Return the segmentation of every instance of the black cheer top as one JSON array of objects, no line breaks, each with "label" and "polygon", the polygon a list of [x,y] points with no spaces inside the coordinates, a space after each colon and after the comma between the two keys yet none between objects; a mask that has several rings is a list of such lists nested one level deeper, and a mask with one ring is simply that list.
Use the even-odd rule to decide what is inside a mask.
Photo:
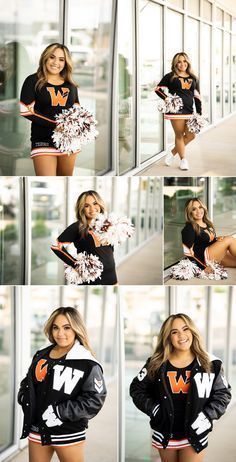
[{"label": "black cheer top", "polygon": [[35,88],[38,79],[36,73],[27,77],[23,84],[20,97],[20,114],[32,122],[31,129],[31,139],[33,147],[48,146],[54,146],[51,137],[52,133],[56,126],[55,121],[55,115],[60,114],[63,109],[68,109],[75,104],[79,104],[78,94],[78,90],[76,86],[68,82],[65,82],[59,85],[55,85],[47,82],[40,90]]},{"label": "black cheer top", "polygon": [[175,367],[167,360],[166,374],[166,378],[167,388],[171,397],[173,405],[174,411],[174,418],[172,430],[172,439],[180,439],[186,437],[185,430],[185,412],[187,400],[188,393],[190,385],[191,372],[194,364],[195,358],[191,364],[186,367],[180,368]]},{"label": "black cheer top", "polygon": [[[77,250],[77,254],[84,251],[90,254],[96,255],[103,264],[103,270],[101,277],[92,282],[88,283],[90,285],[113,285],[117,283],[117,277],[113,252],[115,251],[111,245],[100,245],[99,240],[95,236],[93,232],[89,230],[87,236],[82,237],[79,231],[79,222],[77,221],[64,230],[58,238],[58,245],[50,247],[54,253],[68,265],[75,267],[76,260],[71,255],[62,244],[66,244],[73,243]],[[87,286],[87,283],[83,284]]]},{"label": "black cheer top", "polygon": [[185,227],[182,230],[182,239],[184,255],[188,257],[189,259],[193,261],[203,270],[207,265],[205,257],[205,249],[216,241],[216,235],[214,229],[207,226],[204,228],[200,226],[200,234],[196,233],[191,223],[186,223]]},{"label": "black cheer top", "polygon": [[183,103],[183,107],[179,110],[177,114],[173,114],[177,117],[178,114],[188,115],[193,113],[193,100],[195,103],[197,113],[202,114],[202,108],[201,99],[199,91],[199,82],[195,78],[191,76],[185,77],[180,77],[182,76],[172,78],[173,74],[172,71],[164,76],[158,84],[155,90],[156,94],[161,98],[164,99],[168,96],[163,89],[167,88],[172,95],[176,93],[180,97],[182,98]]}]

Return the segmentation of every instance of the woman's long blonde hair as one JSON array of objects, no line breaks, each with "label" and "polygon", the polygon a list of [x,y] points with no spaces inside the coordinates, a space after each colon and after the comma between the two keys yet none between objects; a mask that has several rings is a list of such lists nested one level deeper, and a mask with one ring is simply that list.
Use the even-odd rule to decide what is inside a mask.
[{"label": "woman's long blonde hair", "polygon": [[153,380],[156,373],[163,363],[170,359],[171,353],[173,352],[174,348],[171,342],[171,331],[174,320],[179,318],[183,320],[190,330],[192,334],[193,338],[191,347],[191,351],[199,361],[204,370],[209,373],[210,371],[210,362],[209,357],[203,346],[203,342],[199,332],[191,318],[187,315],[182,313],[178,313],[169,316],[164,322],[161,328],[160,332],[158,336],[158,342],[155,350],[152,356],[148,365],[148,373],[149,377]]},{"label": "woman's long blonde hair", "polygon": [[42,53],[39,62],[39,66],[37,71],[37,75],[38,79],[36,85],[36,90],[38,87],[39,91],[47,81],[48,75],[46,67],[46,63],[51,54],[58,48],[62,50],[64,54],[65,60],[65,65],[63,69],[60,73],[60,75],[65,81],[77,86],[72,77],[73,65],[71,55],[68,49],[65,45],[58,43],[54,43],[49,45],[48,45]]},{"label": "woman's long blonde hair", "polygon": [[210,219],[209,220],[208,211],[206,205],[198,198],[192,198],[187,201],[185,207],[185,219],[187,223],[191,223],[195,232],[200,235],[201,229],[199,225],[194,219],[192,215],[193,206],[194,202],[198,202],[203,209],[204,211],[203,221],[209,228],[211,230],[214,232],[214,226]]},{"label": "woman's long blonde hair", "polygon": [[51,343],[55,343],[52,332],[53,326],[55,320],[58,315],[63,315],[67,318],[70,325],[75,333],[76,339],[88,350],[94,355],[93,351],[90,345],[88,336],[86,328],[83,319],[81,315],[77,309],[72,307],[60,307],[53,311],[49,318],[46,322],[44,328],[44,333]]},{"label": "woman's long blonde hair", "polygon": [[98,204],[100,208],[100,213],[105,213],[106,208],[104,202],[101,197],[96,191],[92,190],[88,190],[81,193],[77,200],[75,207],[76,217],[79,222],[79,232],[81,233],[82,237],[86,235],[88,232],[88,224],[87,219],[85,215],[84,208],[86,202],[87,196],[91,196],[95,199]]},{"label": "woman's long blonde hair", "polygon": [[187,61],[188,65],[187,69],[186,70],[187,73],[196,80],[198,80],[198,78],[194,72],[192,68],[191,62],[189,57],[188,56],[185,52],[180,52],[175,54],[172,60],[171,66],[171,70],[173,74],[172,78],[178,77],[178,73],[177,64],[179,60],[180,57],[182,57]]}]

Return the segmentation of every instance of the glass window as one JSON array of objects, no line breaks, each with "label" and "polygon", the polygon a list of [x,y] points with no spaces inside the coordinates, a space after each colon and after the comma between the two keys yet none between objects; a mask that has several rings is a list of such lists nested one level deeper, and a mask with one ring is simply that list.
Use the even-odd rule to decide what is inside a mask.
[{"label": "glass window", "polygon": [[31,2],[23,0],[9,0],[6,7],[6,1],[0,0],[1,19],[0,20],[0,40],[1,44],[0,55],[1,64],[0,75],[0,131],[1,135],[0,152],[0,162],[1,174],[6,175],[24,175],[33,173],[33,163],[29,156],[30,150],[30,122],[19,117],[18,106],[18,100],[22,83],[28,75],[36,72],[40,55],[43,49],[49,44],[59,40],[59,0],[48,1],[44,0],[40,2],[33,0]]},{"label": "glass window", "polygon": [[163,150],[163,115],[157,109],[157,98],[159,99],[154,92],[154,88],[163,76],[163,63],[161,42],[162,34],[162,6],[143,0],[140,4],[139,29],[140,69],[140,130],[141,141],[140,145],[141,159],[141,163]]},{"label": "glass window", "polygon": [[126,411],[126,460],[134,460],[138,462],[149,460],[153,460],[152,456],[153,452],[151,446],[150,439],[150,431],[148,423],[149,419],[135,407],[129,395],[129,387],[132,380],[143,366],[156,345],[157,335],[163,322],[166,318],[165,303],[165,287],[151,286],[142,287],[138,286],[133,289],[121,287],[121,293],[122,301],[124,308],[125,360],[125,393],[126,399],[125,403]]},{"label": "glass window", "polygon": [[222,27],[223,25],[223,14],[224,14],[223,10],[217,7],[216,10],[216,24],[218,27]]},{"label": "glass window", "polygon": [[[230,383],[232,387],[233,390],[236,390],[236,289],[234,286],[233,291],[232,308],[231,329],[231,347],[230,356],[231,360],[230,369]],[[235,397],[235,391],[234,393],[234,399]]]},{"label": "glass window", "polygon": [[212,4],[207,0],[203,0],[202,7],[202,15],[203,19],[210,21],[212,20]]},{"label": "glass window", "polygon": [[216,177],[213,179],[214,191],[213,216],[214,220],[214,224],[216,228],[217,234],[226,235],[235,233],[236,225],[235,205],[236,199],[236,177]]},{"label": "glass window", "polygon": [[66,227],[65,222],[66,210],[64,182],[64,178],[56,178],[52,179],[48,178],[30,182],[31,206],[32,247],[31,262],[31,284],[43,284],[64,283],[63,266],[60,261],[51,250],[50,246],[55,243],[57,238]]},{"label": "glass window", "polygon": [[200,0],[188,0],[187,4],[187,8],[188,12],[194,15],[199,16],[200,14]]},{"label": "glass window", "polygon": [[93,112],[98,122],[99,135],[95,142],[83,146],[82,151],[77,158],[76,164],[80,173],[89,174],[101,174],[111,169],[110,147],[111,113],[110,99],[111,87],[111,71],[113,47],[113,23],[112,19],[113,9],[113,0],[70,0],[69,5],[67,44],[72,53],[74,68],[74,76],[79,85],[80,100],[81,104]]},{"label": "glass window", "polygon": [[225,31],[224,38],[224,115],[226,115],[230,113],[230,61],[230,34],[226,32]]},{"label": "glass window", "polygon": [[231,28],[231,17],[228,13],[224,12],[224,27],[228,30],[232,29]]},{"label": "glass window", "polygon": [[236,35],[232,35],[232,98],[233,110],[235,110],[236,108]]},{"label": "glass window", "polygon": [[102,289],[105,290],[105,309],[103,330],[103,334],[101,340],[101,360],[105,370],[106,377],[112,377],[116,372],[116,365],[117,345],[118,341],[117,324],[117,292],[116,288],[107,287]]},{"label": "glass window", "polygon": [[207,191],[206,178],[165,178],[164,187],[164,237],[165,265],[165,269],[174,264],[183,257],[181,234],[181,231],[185,224],[184,211],[186,201],[190,198],[194,197],[198,197],[206,203]]},{"label": "glass window", "polygon": [[202,286],[197,286],[185,287],[177,286],[176,291],[177,313],[183,312],[190,316],[196,324],[204,340],[206,341],[206,316],[208,308],[207,303],[207,288]]},{"label": "glass window", "polygon": [[0,177],[0,284],[21,284],[23,281],[23,264],[22,266],[23,258],[22,234],[21,218],[23,214],[23,204],[20,198],[20,182],[19,178],[9,177]]},{"label": "glass window", "polygon": [[[197,75],[199,74],[199,21],[196,20],[191,18],[187,18],[186,27],[186,51],[188,54],[190,58],[190,60],[193,66],[193,68]],[[210,80],[209,77],[208,75],[208,80]]]},{"label": "glass window", "polygon": [[226,361],[226,349],[227,327],[227,312],[228,308],[227,304],[228,298],[228,293],[229,287],[217,286],[212,286],[212,310],[214,315],[212,317],[212,353],[216,356],[220,358],[224,364]]},{"label": "glass window", "polygon": [[216,29],[215,34],[215,67],[216,97],[216,118],[218,119],[222,117],[222,87],[223,83],[222,72],[222,58],[223,46],[222,42],[223,38],[223,33],[220,29]]},{"label": "glass window", "polygon": [[184,7],[183,2],[184,4],[184,0],[168,0],[168,3],[172,4],[174,6],[179,8],[183,8]]},{"label": "glass window", "polygon": [[[167,9],[166,27],[166,31],[175,31],[174,34],[167,33],[166,40],[167,65],[165,72],[170,72],[171,68],[171,63],[174,55],[179,52],[183,50],[183,15],[179,13],[173,11],[169,9]],[[167,137],[167,143],[170,144],[174,142],[174,133],[172,128],[171,123],[166,123]]]},{"label": "glass window", "polygon": [[202,42],[204,45],[201,50],[201,71],[200,90],[202,99],[203,109],[203,114],[207,114],[210,122],[211,120],[211,77],[210,79],[211,73],[211,26],[206,24],[202,23]]},{"label": "glass window", "polygon": [[131,0],[121,0],[119,3],[118,12],[119,16],[118,18],[119,30],[120,30],[118,43],[119,47],[118,51],[119,79],[119,170],[120,174],[130,170],[135,166],[135,125],[134,127],[135,113],[134,111],[135,105],[133,90],[135,77],[134,72],[135,67],[134,58],[135,49],[134,48],[134,32],[132,28],[134,15],[134,2]]},{"label": "glass window", "polygon": [[13,413],[15,402],[14,398],[15,378],[15,346],[14,323],[14,313],[11,301],[11,288],[4,287],[0,287],[0,365],[0,433],[1,437],[0,442],[0,453],[9,446],[13,444],[14,417]]}]

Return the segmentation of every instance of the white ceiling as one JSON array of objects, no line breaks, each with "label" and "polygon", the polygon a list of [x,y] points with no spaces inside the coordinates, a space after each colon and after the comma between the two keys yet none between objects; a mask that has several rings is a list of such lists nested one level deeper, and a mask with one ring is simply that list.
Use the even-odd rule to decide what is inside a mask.
[{"label": "white ceiling", "polygon": [[229,12],[235,16],[236,16],[236,0],[217,0],[217,3],[220,4],[228,10],[229,10]]}]

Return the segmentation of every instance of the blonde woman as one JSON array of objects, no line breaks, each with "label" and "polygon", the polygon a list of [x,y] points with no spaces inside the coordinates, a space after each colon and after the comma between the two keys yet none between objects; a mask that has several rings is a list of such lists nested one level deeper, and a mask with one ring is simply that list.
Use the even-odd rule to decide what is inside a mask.
[{"label": "blonde woman", "polygon": [[54,310],[45,325],[44,331],[51,345],[36,352],[26,376],[21,383],[18,395],[18,401],[24,411],[24,424],[21,438],[29,438],[29,462],[50,462],[55,451],[61,462],[84,462],[84,447],[89,419],[93,418],[100,410],[103,405],[106,395],[106,390],[101,366],[95,358],[91,349],[83,319],[75,308],[67,307]]},{"label": "blonde woman", "polygon": [[159,452],[162,462],[202,462],[208,445],[208,434],[212,429],[214,420],[220,418],[224,413],[231,398],[230,387],[224,376],[221,360],[207,353],[204,348],[200,336],[194,323],[186,314],[178,313],[167,318],[161,327],[156,348],[152,356],[147,361],[145,365],[131,384],[130,393],[136,406],[150,417],[150,424],[153,431],[152,444]]},{"label": "blonde woman", "polygon": [[195,134],[189,132],[186,123],[193,112],[193,103],[195,103],[197,113],[202,114],[202,107],[199,86],[199,82],[197,77],[193,71],[190,60],[187,54],[183,52],[179,52],[173,56],[171,67],[171,72],[165,75],[158,84],[155,90],[156,94],[162,99],[166,99],[168,95],[166,92],[167,89],[170,94],[176,94],[182,98],[183,106],[177,114],[167,113],[164,116],[165,119],[170,120],[175,134],[175,147],[167,149],[167,154],[165,160],[167,166],[171,165],[176,155],[179,154],[180,160],[180,170],[188,170],[189,168],[188,162],[185,156],[185,146],[195,138]]},{"label": "blonde woman", "polygon": [[40,58],[38,69],[36,73],[28,76],[24,82],[21,92],[20,101],[20,114],[32,122],[31,127],[31,157],[34,163],[35,172],[37,176],[72,176],[77,153],[69,155],[61,152],[55,148],[52,138],[52,133],[56,126],[55,115],[61,113],[63,109],[67,109],[75,105],[79,105],[78,92],[78,88],[72,77],[72,61],[70,53],[66,46],[58,43],[52,43],[43,52]]},{"label": "blonde woman", "polygon": [[97,256],[103,265],[103,271],[101,277],[92,282],[88,283],[91,285],[113,285],[117,284],[117,278],[115,266],[113,247],[105,242],[100,241],[89,227],[92,220],[100,213],[105,213],[105,206],[104,202],[98,193],[92,189],[84,192],[78,197],[75,208],[77,221],[72,224],[62,232],[58,238],[56,246],[52,246],[51,248],[55,254],[67,264],[75,268],[76,260],[66,249],[66,245],[73,243],[78,253],[83,252]]},{"label": "blonde woman", "polygon": [[188,200],[185,207],[185,216],[186,224],[182,231],[182,238],[184,254],[191,260],[195,262],[199,267],[207,272],[211,272],[212,271],[208,264],[211,261],[215,261],[222,264],[225,267],[236,267],[236,239],[231,236],[222,236],[216,237],[216,235],[213,223],[209,220],[207,208],[199,198],[193,198]]}]

